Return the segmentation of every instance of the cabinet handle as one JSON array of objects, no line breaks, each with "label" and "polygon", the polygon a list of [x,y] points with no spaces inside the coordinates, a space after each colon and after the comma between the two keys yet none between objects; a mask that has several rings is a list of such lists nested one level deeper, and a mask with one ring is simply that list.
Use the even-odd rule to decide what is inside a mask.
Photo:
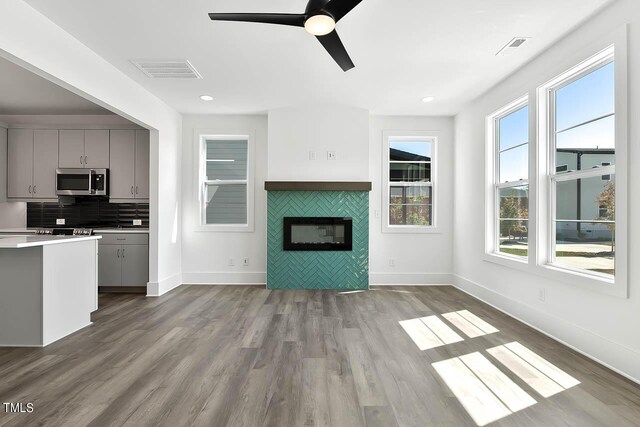
[{"label": "cabinet handle", "polygon": [[134,192],[134,186],[131,186],[131,193],[133,196]]},{"label": "cabinet handle", "polygon": [[84,157],[84,163],[86,166],[87,162],[87,158],[89,157],[85,156]]},{"label": "cabinet handle", "polygon": [[83,164],[83,156],[80,156],[80,164]]},{"label": "cabinet handle", "polygon": [[33,186],[29,185],[29,188],[28,191],[30,195],[32,192],[32,187]]},{"label": "cabinet handle", "polygon": [[138,194],[139,190],[138,192],[138,186],[136,186],[135,189],[135,194]]},{"label": "cabinet handle", "polygon": [[125,256],[125,250],[123,247],[122,252],[122,257],[124,260]]},{"label": "cabinet handle", "polygon": [[35,184],[33,187],[33,194],[37,193],[36,192],[36,190],[37,186]]},{"label": "cabinet handle", "polygon": [[117,257],[120,258],[120,249],[117,249]]}]

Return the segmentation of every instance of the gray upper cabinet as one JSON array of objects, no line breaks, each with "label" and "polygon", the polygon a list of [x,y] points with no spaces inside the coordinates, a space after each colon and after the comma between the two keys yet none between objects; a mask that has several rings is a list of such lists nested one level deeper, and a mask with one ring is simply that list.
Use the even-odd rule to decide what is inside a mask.
[{"label": "gray upper cabinet", "polygon": [[85,168],[102,169],[110,168],[110,157],[109,153],[110,149],[109,136],[109,130],[85,130],[84,142],[85,164]]},{"label": "gray upper cabinet", "polygon": [[149,132],[145,130],[112,130],[110,134],[110,198],[115,199],[149,199]]},{"label": "gray upper cabinet", "polygon": [[59,130],[59,158],[58,163],[60,168],[84,168],[84,130]]},{"label": "gray upper cabinet", "polygon": [[135,130],[112,130],[110,134],[110,175],[109,173],[110,184],[109,193],[111,198],[118,199],[127,199],[134,198],[135,186]]},{"label": "gray upper cabinet", "polygon": [[109,168],[109,130],[60,130],[59,143],[59,168]]},{"label": "gray upper cabinet", "polygon": [[9,129],[8,138],[7,187],[7,198],[13,198],[52,199],[57,197],[55,189],[55,170],[58,164],[58,130]]},{"label": "gray upper cabinet", "polygon": [[135,198],[141,198],[145,199],[149,198],[149,130],[136,130],[135,161]]},{"label": "gray upper cabinet", "polygon": [[33,145],[34,131],[30,129],[8,129],[8,142],[7,187],[7,198],[32,198],[33,178]]},{"label": "gray upper cabinet", "polygon": [[33,174],[33,198],[56,198],[56,169],[58,166],[58,130],[34,130],[34,137]]}]

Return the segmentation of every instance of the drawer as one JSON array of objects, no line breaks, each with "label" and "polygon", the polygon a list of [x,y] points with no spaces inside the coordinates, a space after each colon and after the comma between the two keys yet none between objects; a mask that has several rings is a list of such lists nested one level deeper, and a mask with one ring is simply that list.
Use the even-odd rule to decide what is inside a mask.
[{"label": "drawer", "polygon": [[99,232],[95,232],[96,235],[101,235],[102,239],[99,240],[99,244],[122,245],[148,245],[148,239],[149,235],[145,233],[135,234],[130,233],[114,234],[100,234]]}]

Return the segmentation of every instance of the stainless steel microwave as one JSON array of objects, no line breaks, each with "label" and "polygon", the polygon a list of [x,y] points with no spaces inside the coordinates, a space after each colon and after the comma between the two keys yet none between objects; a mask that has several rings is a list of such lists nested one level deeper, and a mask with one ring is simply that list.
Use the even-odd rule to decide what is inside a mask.
[{"label": "stainless steel microwave", "polygon": [[108,196],[108,169],[93,169],[73,168],[71,169],[56,169],[56,194],[62,196]]}]

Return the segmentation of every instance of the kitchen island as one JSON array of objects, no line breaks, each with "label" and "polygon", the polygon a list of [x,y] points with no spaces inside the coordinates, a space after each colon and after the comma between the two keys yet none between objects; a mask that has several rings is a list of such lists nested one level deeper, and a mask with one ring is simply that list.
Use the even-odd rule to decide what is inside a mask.
[{"label": "kitchen island", "polygon": [[90,314],[97,309],[98,236],[84,236],[2,235],[0,239],[0,347],[31,346],[45,346],[91,324]]}]

